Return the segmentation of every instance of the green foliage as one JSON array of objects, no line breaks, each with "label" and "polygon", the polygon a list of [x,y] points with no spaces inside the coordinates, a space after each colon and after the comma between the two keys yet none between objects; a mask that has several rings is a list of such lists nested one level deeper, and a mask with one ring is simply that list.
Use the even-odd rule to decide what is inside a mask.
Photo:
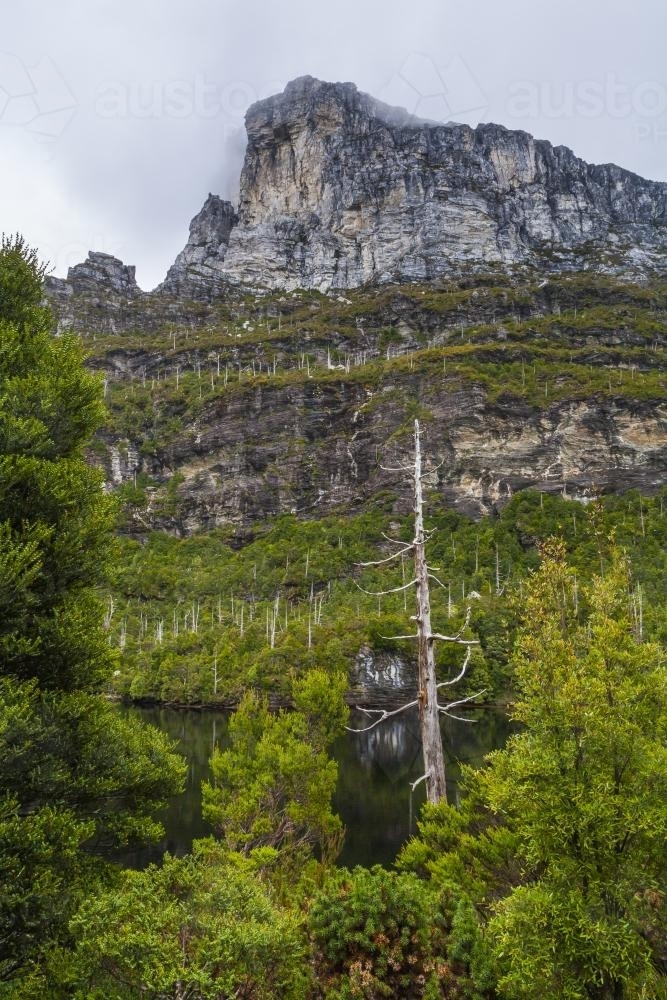
[{"label": "green foliage", "polygon": [[619,558],[603,578],[598,576],[587,594],[591,612],[585,627],[579,624],[573,609],[572,574],[563,561],[562,549],[550,550],[532,585],[525,612],[531,627],[520,634],[516,662],[519,696],[513,714],[527,729],[511,738],[506,749],[491,755],[491,766],[482,779],[490,809],[503,815],[518,834],[520,854],[533,877],[498,904],[489,929],[501,967],[500,988],[508,996],[534,996],[534,989],[573,1000],[596,993],[601,997],[641,997],[649,986],[654,997],[667,995],[667,982],[660,972],[665,942],[650,932],[647,914],[664,909],[664,889],[667,872],[664,850],[667,833],[667,684],[663,652],[656,645],[637,642],[629,619],[627,569]]},{"label": "green foliage", "polygon": [[[222,531],[181,540],[157,533],[152,534],[145,545],[124,541],[113,597],[116,608],[109,633],[115,645],[123,635],[124,651],[114,686],[120,692],[178,702],[228,703],[237,701],[245,687],[252,686],[286,699],[290,694],[290,676],[315,667],[335,673],[347,667],[364,641],[365,628],[361,610],[369,603],[344,580],[356,562],[371,557],[386,516],[374,514],[352,520],[338,517],[303,523],[291,516],[280,517],[270,526],[257,527],[256,537],[241,549]],[[162,634],[157,638],[158,623],[162,622]]]},{"label": "green foliage", "polygon": [[119,714],[113,706],[84,692],[61,694],[40,691],[34,683],[18,683],[11,679],[0,678],[0,755],[3,794],[27,804],[21,812],[29,814],[45,805],[62,809],[81,823],[88,833],[84,840],[95,850],[106,850],[161,836],[161,827],[150,818],[169,792],[180,788],[183,772],[181,759],[170,753],[170,743],[159,731]]},{"label": "green foliage", "polygon": [[96,694],[117,662],[102,623],[102,608],[97,595],[111,546],[113,504],[102,492],[100,475],[84,461],[83,451],[104,416],[98,379],[83,370],[81,349],[74,338],[50,336],[51,316],[42,306],[42,272],[33,253],[19,237],[1,242],[0,255],[0,871],[3,890],[0,900],[0,977],[10,996],[23,990],[17,984],[31,966],[37,967],[54,943],[68,941],[68,921],[83,898],[106,874],[98,853],[120,845],[160,836],[154,813],[181,786],[184,767],[161,734],[124,720]]},{"label": "green foliage", "polygon": [[66,933],[68,919],[84,894],[83,885],[91,872],[85,855],[81,854],[81,846],[93,833],[93,823],[81,823],[71,811],[43,804],[27,816],[22,815],[17,799],[5,795],[0,806],[0,968],[0,996],[19,995],[15,979],[42,948],[45,942]]},{"label": "green foliage", "polygon": [[462,997],[457,991],[454,977],[445,957],[445,937],[443,921],[433,887],[410,874],[397,874],[376,866],[369,870],[358,866],[355,870],[339,869],[329,874],[322,888],[311,902],[308,924],[314,950],[315,968],[322,995],[328,999],[361,998],[372,1000],[382,997],[407,998]]},{"label": "green foliage", "polygon": [[[575,573],[565,562],[563,543],[549,543],[524,599],[523,619],[513,659],[518,693],[512,716],[522,729],[510,738],[505,749],[489,755],[486,769],[465,776],[467,795],[459,812],[447,806],[424,810],[419,836],[404,849],[401,865],[429,875],[453,900],[450,957],[465,960],[476,988],[484,989],[497,977],[498,994],[516,1000],[542,995],[563,1000],[619,1000],[666,996],[664,931],[667,915],[664,890],[667,873],[664,850],[667,833],[667,685],[662,648],[638,635],[626,561],[613,549],[604,574],[577,588]],[[460,930],[453,931],[457,911]]]},{"label": "green foliage", "polygon": [[328,757],[328,748],[345,724],[347,713],[343,698],[347,683],[345,676],[331,677],[320,671],[313,671],[294,683],[295,711],[269,712],[267,700],[251,692],[243,698],[229,725],[230,748],[224,751],[216,750],[211,762],[214,780],[203,785],[203,814],[231,849],[247,852],[262,847],[282,849],[284,857],[294,863],[317,848],[324,860],[334,858],[340,848],[342,829],[339,817],[331,811],[331,800],[336,786],[337,764]]},{"label": "green foliage", "polygon": [[94,689],[109,671],[111,656],[101,625],[101,614],[91,589],[101,582],[101,572],[110,544],[112,504],[101,491],[101,475],[83,462],[83,449],[104,417],[98,378],[83,371],[81,350],[74,338],[51,338],[49,313],[41,307],[41,275],[33,254],[19,240],[4,241],[0,253],[0,529],[3,552],[0,562],[0,601],[6,613],[0,617],[0,670],[26,679],[37,678],[41,685],[63,690]]},{"label": "green foliage", "polygon": [[71,995],[79,1000],[131,1000],[139,996],[154,1000],[170,997],[187,997],[193,1000],[218,1000],[222,997],[242,997],[252,1000],[300,1000],[308,995],[309,980],[306,945],[298,914],[278,907],[272,899],[262,871],[256,861],[229,854],[210,842],[202,842],[191,856],[181,860],[166,856],[163,865],[140,872],[125,871],[115,886],[87,902],[71,924],[78,945],[68,976]]},{"label": "green foliage", "polygon": [[24,238],[19,234],[8,236],[3,234],[0,243],[0,257],[2,264],[0,271],[0,315],[8,323],[21,330],[48,317],[47,311],[42,306],[43,294],[41,284],[47,269],[40,263],[36,251],[28,246]]},{"label": "green foliage", "polygon": [[472,1000],[482,1000],[496,987],[496,977],[495,966],[491,949],[484,935],[479,916],[470,899],[464,894],[457,899],[451,922],[447,951],[448,958],[458,976],[464,995]]},{"label": "green foliage", "polygon": [[[402,584],[401,564],[361,570],[357,564],[388,555],[382,531],[406,538],[409,534],[409,520],[377,510],[352,517],[331,517],[304,522],[287,515],[259,528],[244,546],[221,530],[181,539],[153,532],[144,543],[122,540],[113,588],[114,613],[109,630],[110,643],[123,649],[113,687],[119,693],[180,703],[235,703],[247,686],[287,699],[290,675],[315,667],[334,672],[351,668],[361,646],[414,661],[414,643],[386,638],[407,632],[413,595],[400,593],[377,599],[364,594],[354,583],[372,591]],[[517,629],[527,574],[539,564],[538,544],[554,533],[564,538],[580,586],[609,561],[611,533],[630,555],[636,582],[633,598],[634,625],[647,637],[666,638],[664,581],[667,570],[667,518],[663,497],[643,498],[635,492],[585,505],[562,497],[525,492],[514,495],[498,517],[475,522],[443,507],[437,496],[428,497],[428,527],[437,529],[430,543],[431,558],[445,589],[434,585],[431,593],[434,620],[440,631],[455,633],[461,625],[469,594],[473,590],[471,625],[482,646],[473,657],[463,694],[485,689],[487,700],[506,698],[511,690],[510,650]],[[455,676],[461,664],[460,650],[440,643],[437,652],[440,677]],[[269,625],[277,610],[275,635],[271,638]]]}]

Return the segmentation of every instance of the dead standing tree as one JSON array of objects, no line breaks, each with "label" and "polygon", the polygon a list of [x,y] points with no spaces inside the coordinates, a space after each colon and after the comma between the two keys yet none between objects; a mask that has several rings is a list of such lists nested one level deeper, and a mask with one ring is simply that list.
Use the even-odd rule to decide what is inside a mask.
[{"label": "dead standing tree", "polygon": [[[414,558],[414,578],[403,586],[380,592],[363,591],[377,597],[415,587],[416,614],[410,619],[416,623],[416,632],[408,635],[386,637],[397,640],[417,640],[418,698],[392,711],[356,707],[365,714],[379,716],[367,727],[349,730],[353,732],[367,732],[390,718],[410,708],[418,707],[425,773],[412,787],[425,781],[428,802],[435,804],[446,799],[446,783],[444,757],[440,727],[440,714],[458,718],[451,710],[472,701],[484,692],[444,704],[439,702],[439,690],[459,682],[467,671],[473,646],[478,645],[478,640],[463,638],[470,621],[470,607],[468,607],[463,627],[456,635],[450,636],[432,631],[429,580],[444,586],[429,568],[426,556],[427,535],[424,529],[423,516],[422,465],[419,422],[415,419],[414,438],[414,468],[405,466],[387,471],[400,471],[408,474],[414,479],[414,540],[410,543],[400,543],[386,536],[388,542],[402,546],[397,552],[384,559],[359,565],[365,567],[386,564],[411,552]],[[466,648],[463,663],[458,675],[450,680],[438,683],[435,664],[435,641],[449,642]]]}]

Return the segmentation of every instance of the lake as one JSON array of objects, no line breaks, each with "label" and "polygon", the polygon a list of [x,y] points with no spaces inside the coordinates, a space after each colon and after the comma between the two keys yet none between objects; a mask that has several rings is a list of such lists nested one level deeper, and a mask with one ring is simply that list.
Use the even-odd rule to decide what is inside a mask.
[{"label": "lake", "polygon": [[[345,844],[338,860],[342,866],[390,864],[415,828],[415,820],[425,796],[423,783],[411,794],[410,786],[423,772],[417,710],[389,720],[367,733],[347,733],[337,741],[332,752],[339,764],[339,778],[334,804],[346,828]],[[201,781],[210,776],[208,761],[215,746],[226,747],[229,713],[215,710],[194,711],[160,707],[132,707],[119,709],[158,727],[176,741],[188,762],[186,790],[171,802],[162,815],[166,836],[159,845],[123,856],[121,861],[134,867],[142,867],[161,858],[165,851],[179,856],[189,850],[194,839],[209,835],[211,830],[201,817]],[[486,753],[505,744],[512,727],[506,715],[495,709],[482,709],[469,713],[471,722],[443,719],[442,728],[446,762],[449,801],[456,801],[461,763],[479,764]],[[361,728],[367,723],[364,716],[352,713],[350,725]]]}]

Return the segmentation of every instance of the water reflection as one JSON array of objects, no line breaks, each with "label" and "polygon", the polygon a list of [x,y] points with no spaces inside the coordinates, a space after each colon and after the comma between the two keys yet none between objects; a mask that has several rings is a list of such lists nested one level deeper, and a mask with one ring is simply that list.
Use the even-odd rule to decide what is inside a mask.
[{"label": "water reflection", "polygon": [[[334,804],[346,827],[346,839],[339,863],[345,865],[390,864],[414,827],[414,822],[425,796],[423,783],[411,794],[410,786],[423,772],[417,715],[415,711],[390,719],[367,733],[349,733],[339,739],[333,750],[339,765],[339,779]],[[132,707],[120,709],[154,725],[177,741],[188,762],[187,784],[184,793],[173,800],[162,816],[167,836],[158,846],[123,856],[124,863],[139,867],[160,859],[164,852],[181,855],[190,849],[193,839],[209,835],[211,830],[201,817],[201,781],[209,776],[209,760],[214,746],[225,747],[228,742],[228,712],[180,710],[159,707]],[[448,798],[456,802],[461,763],[479,764],[485,753],[504,744],[510,731],[510,724],[505,714],[492,710],[481,710],[470,714],[471,724],[446,718],[442,724],[447,770]],[[367,717],[354,712],[350,725],[360,728],[369,723]]]},{"label": "water reflection", "polygon": [[[415,820],[425,799],[425,788],[423,783],[412,793],[409,786],[423,774],[423,768],[417,710],[388,720],[367,733],[350,734],[338,741],[334,751],[339,764],[339,778],[335,804],[346,826],[347,834],[340,864],[390,864],[415,828]],[[486,753],[503,745],[509,734],[509,721],[504,714],[490,709],[470,713],[470,723],[445,718],[441,724],[445,754],[449,802],[457,800],[461,764],[479,764]],[[363,715],[352,714],[351,726],[361,728],[369,723]]]}]

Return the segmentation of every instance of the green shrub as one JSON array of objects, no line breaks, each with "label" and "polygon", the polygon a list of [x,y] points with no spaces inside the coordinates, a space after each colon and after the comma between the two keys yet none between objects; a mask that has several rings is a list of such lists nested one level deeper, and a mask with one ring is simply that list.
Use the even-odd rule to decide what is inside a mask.
[{"label": "green shrub", "polygon": [[435,893],[431,886],[411,874],[399,874],[376,866],[369,870],[361,867],[335,870],[327,879],[312,903],[308,923],[313,950],[316,975],[324,996],[330,1000],[357,998],[372,1000],[379,997],[416,998],[456,996],[456,984],[446,957],[445,929]]}]

